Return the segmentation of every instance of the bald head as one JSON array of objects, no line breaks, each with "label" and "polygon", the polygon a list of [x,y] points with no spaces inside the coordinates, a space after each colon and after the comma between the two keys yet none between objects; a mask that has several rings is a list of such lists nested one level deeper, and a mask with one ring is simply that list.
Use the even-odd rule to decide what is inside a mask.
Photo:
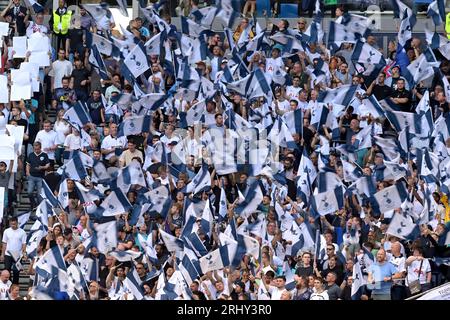
[{"label": "bald head", "polygon": [[9,280],[10,276],[10,274],[8,270],[3,270],[0,274],[0,282],[1,280],[4,284],[5,283]]}]

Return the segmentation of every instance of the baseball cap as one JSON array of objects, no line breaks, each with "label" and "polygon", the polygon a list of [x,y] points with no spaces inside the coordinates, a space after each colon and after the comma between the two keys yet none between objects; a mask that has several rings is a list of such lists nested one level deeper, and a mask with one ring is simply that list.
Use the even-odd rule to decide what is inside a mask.
[{"label": "baseball cap", "polygon": [[377,154],[374,156],[379,157],[383,159],[384,159],[384,155],[381,153],[375,153]]}]

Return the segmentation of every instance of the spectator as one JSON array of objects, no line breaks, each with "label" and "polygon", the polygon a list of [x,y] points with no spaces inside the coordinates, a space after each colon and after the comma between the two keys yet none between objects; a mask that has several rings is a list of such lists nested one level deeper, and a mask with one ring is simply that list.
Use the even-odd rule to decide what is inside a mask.
[{"label": "spectator", "polygon": [[41,194],[42,183],[43,177],[44,179],[45,171],[50,167],[50,161],[47,154],[42,151],[42,146],[40,142],[35,142],[33,145],[33,152],[28,155],[26,167],[26,174],[28,178],[28,190],[27,190],[30,200],[31,211],[37,206],[37,201],[33,193],[36,188],[37,194]]},{"label": "spectator", "polygon": [[319,277],[316,277],[314,280],[314,287],[313,292],[310,297],[310,300],[329,300],[329,297],[327,292],[324,288],[323,283],[323,279]]},{"label": "spectator", "polygon": [[17,32],[18,36],[25,36],[26,32],[26,24],[29,18],[29,14],[27,8],[21,5],[19,0],[11,0],[8,5],[0,15],[5,18],[8,17],[10,18],[10,23],[13,27],[12,28],[11,35],[13,35]]},{"label": "spectator", "polygon": [[12,284],[19,284],[19,277],[20,271],[17,266],[16,263],[23,258],[26,259],[27,255],[25,250],[26,246],[26,235],[25,231],[18,226],[18,221],[16,217],[9,218],[9,227],[4,231],[2,241],[2,250],[0,260],[4,262],[6,270],[13,274]]},{"label": "spectator", "polygon": [[386,253],[384,249],[380,249],[377,253],[376,258],[377,261],[369,267],[368,276],[368,283],[374,285],[372,289],[372,300],[391,300],[391,284],[395,275],[397,279],[401,277],[397,272],[396,268],[390,263],[386,261]]}]

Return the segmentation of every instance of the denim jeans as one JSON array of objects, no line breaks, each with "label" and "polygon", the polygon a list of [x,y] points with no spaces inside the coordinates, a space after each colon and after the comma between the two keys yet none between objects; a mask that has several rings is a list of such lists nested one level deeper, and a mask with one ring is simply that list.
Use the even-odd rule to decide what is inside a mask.
[{"label": "denim jeans", "polygon": [[36,188],[37,190],[37,194],[39,195],[41,191],[43,178],[37,177],[30,175],[29,174],[28,179],[28,183],[27,190],[30,200],[31,207],[34,208],[37,206],[38,202],[37,197],[34,196],[33,192]]}]

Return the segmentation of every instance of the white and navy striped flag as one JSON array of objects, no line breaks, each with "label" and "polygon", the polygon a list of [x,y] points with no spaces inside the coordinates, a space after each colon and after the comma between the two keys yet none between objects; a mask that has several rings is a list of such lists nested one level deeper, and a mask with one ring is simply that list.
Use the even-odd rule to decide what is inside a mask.
[{"label": "white and navy striped flag", "polygon": [[407,215],[400,213],[395,213],[393,216],[386,233],[397,237],[401,239],[415,239],[420,234],[420,230],[418,224],[414,223],[411,217]]},{"label": "white and navy striped flag", "polygon": [[69,206],[69,196],[67,183],[67,179],[65,179],[60,183],[58,195],[58,200],[62,208],[65,209]]},{"label": "white and navy striped flag", "polygon": [[391,123],[397,132],[401,132],[404,128],[409,127],[410,132],[417,134],[422,134],[423,130],[422,131],[421,116],[414,113],[403,112],[397,111],[390,111],[386,110],[386,115],[388,119]]},{"label": "white and navy striped flag", "polygon": [[235,213],[240,215],[243,217],[247,217],[253,213],[261,202],[263,198],[263,194],[258,180],[257,180],[250,185],[249,185],[245,194],[245,200],[238,205],[235,209]]},{"label": "white and navy striped flag", "polygon": [[329,47],[334,44],[339,44],[343,42],[350,43],[356,43],[359,36],[351,30],[351,28],[333,21],[330,21],[329,29],[328,42],[328,47]]},{"label": "white and navy striped flag", "polygon": [[120,189],[115,189],[109,194],[101,204],[96,213],[97,214],[104,217],[111,216],[120,215],[125,213],[132,208],[130,203],[127,198]]},{"label": "white and navy striped flag", "polygon": [[145,176],[140,164],[137,160],[132,160],[132,162],[127,166],[119,171],[117,178],[111,182],[111,189],[115,189],[117,188],[121,190],[125,194],[128,192],[132,185],[139,185],[146,188],[146,183]]},{"label": "white and navy striped flag", "polygon": [[144,45],[145,46],[147,55],[160,55],[161,51],[161,45],[166,39],[167,35],[165,31],[163,31],[155,35],[147,41]]},{"label": "white and navy striped flag", "polygon": [[[52,208],[49,202],[45,199],[41,201],[41,202],[36,209],[36,215],[38,219],[39,223],[34,223],[38,226],[40,222],[41,226],[42,224],[42,229],[46,231],[47,229],[48,231],[48,218],[49,216],[53,216]],[[32,230],[37,230],[33,228],[32,226]]]},{"label": "white and navy striped flag", "polygon": [[97,239],[97,247],[100,252],[105,253],[109,252],[113,250],[117,247],[117,231],[116,220],[104,223],[100,223],[95,226],[95,228]]},{"label": "white and navy striped flag", "polygon": [[142,286],[142,282],[135,268],[132,268],[127,274],[124,283],[126,287],[134,297],[135,300],[143,300],[144,298],[144,291]]},{"label": "white and navy striped flag", "polygon": [[242,79],[227,85],[227,89],[234,91],[250,99],[257,97],[267,97],[271,91],[271,89],[269,84],[264,73],[258,68],[258,69],[254,71]]},{"label": "white and navy striped flag", "polygon": [[355,134],[356,138],[355,144],[356,150],[359,150],[372,147],[373,143],[372,142],[372,138],[374,130],[374,126],[375,125],[371,124],[365,127],[359,131],[356,135]]},{"label": "white and navy striped flag", "polygon": [[104,198],[104,194],[94,187],[91,189],[86,188],[86,187],[79,182],[75,180],[76,190],[78,195],[82,203],[91,203],[97,200],[102,199]]},{"label": "white and navy striped flag", "polygon": [[82,180],[88,176],[86,169],[86,168],[78,153],[75,153],[70,161],[66,163],[63,167],[60,168],[64,176],[73,180],[78,181]]},{"label": "white and navy striped flag", "polygon": [[450,43],[450,40],[449,40],[445,37],[441,35],[437,32],[432,32],[427,29],[425,29],[426,40],[429,45],[432,49],[438,49]]},{"label": "white and navy striped flag", "polygon": [[366,283],[366,281],[363,276],[360,263],[356,260],[353,267],[353,271],[352,275],[353,281],[351,289],[351,296],[352,300],[360,300],[362,293],[363,288]]},{"label": "white and navy striped flag", "polygon": [[120,12],[123,16],[128,17],[129,15],[128,16],[127,5],[127,1],[125,0],[117,0],[117,2],[119,9]]},{"label": "white and navy striped flag", "polygon": [[430,91],[426,90],[418,105],[416,107],[416,113],[419,114],[425,113],[429,111],[430,109],[430,101],[429,92]]},{"label": "white and navy striped flag", "polygon": [[208,253],[208,254],[200,258],[199,261],[202,272],[205,274],[210,271],[219,270],[229,265],[229,261],[224,261],[223,256],[224,251],[226,251],[226,246],[221,246],[221,247]]},{"label": "white and navy striped flag", "polygon": [[298,148],[291,133],[284,122],[283,121],[281,117],[278,117],[275,122],[268,136],[268,138],[272,143],[277,144],[280,146],[293,150]]},{"label": "white and navy striped flag", "polygon": [[211,176],[208,170],[208,165],[205,163],[203,163],[201,168],[194,178],[193,179],[186,187],[186,193],[190,193],[197,194],[204,191],[209,189],[211,186]]},{"label": "white and navy striped flag", "polygon": [[[198,258],[194,255],[188,255],[187,251],[193,252],[188,249],[185,249],[185,251],[180,263],[178,264],[178,268],[181,272],[187,284],[189,285],[195,280],[199,277],[199,269],[198,271],[199,267],[201,273],[201,269],[200,264]],[[195,266],[197,263],[197,267]]]},{"label": "white and navy striped flag", "polygon": [[104,62],[98,49],[96,45],[94,44],[91,48],[91,53],[89,56],[89,62],[98,70],[100,77],[104,80],[108,80],[109,78],[107,70]]},{"label": "white and navy striped flag", "polygon": [[298,179],[297,184],[297,193],[301,198],[305,205],[308,205],[310,197],[312,193],[312,186],[317,176],[317,171],[314,165],[307,154],[306,150],[304,150],[297,172]]},{"label": "white and navy striped flag", "polygon": [[57,277],[58,275],[54,273],[54,269],[65,271],[67,270],[66,265],[64,261],[62,253],[59,246],[53,246],[50,250],[46,251],[42,257],[36,262],[35,269],[37,274],[44,278],[53,277]]},{"label": "white and navy striped flag", "polygon": [[186,17],[182,16],[181,17],[181,32],[184,34],[188,35],[189,37],[196,38],[200,37],[202,33],[209,30],[210,29],[204,27],[192,20]]},{"label": "white and navy striped flag", "polygon": [[219,210],[218,212],[219,216],[219,220],[225,220],[225,218],[227,214],[228,209],[227,204],[227,200],[225,190],[223,184],[223,180],[221,183],[221,190],[219,206]]},{"label": "white and navy striped flag", "polygon": [[[334,89],[328,89],[324,91],[320,92],[319,96],[317,100],[320,103],[331,103],[340,105],[346,107],[349,105],[354,98],[358,87],[357,85],[344,85]],[[312,124],[312,119],[311,122]]]},{"label": "white and navy striped flag", "polygon": [[211,200],[207,199],[201,218],[201,226],[203,231],[208,235],[209,239],[211,239],[214,219],[211,207],[210,201]]},{"label": "white and navy striped flag", "polygon": [[82,127],[87,124],[92,122],[92,120],[88,111],[81,101],[78,101],[75,105],[70,108],[65,112],[63,117],[65,120],[73,125],[78,125]]},{"label": "white and navy striped flag", "polygon": [[93,166],[92,169],[92,176],[91,178],[92,182],[97,183],[109,183],[111,179],[110,175],[109,175],[105,166],[102,161],[96,161]]},{"label": "white and navy striped flag", "polygon": [[349,182],[353,182],[360,178],[362,176],[362,172],[360,168],[356,165],[355,164],[350,162],[343,159],[342,158],[343,173],[344,181]]},{"label": "white and navy striped flag", "polygon": [[374,201],[378,206],[380,213],[384,213],[401,207],[402,204],[407,197],[407,192],[403,182],[399,182],[394,185],[383,189],[374,194]]},{"label": "white and navy striped flag", "polygon": [[53,207],[57,207],[59,204],[57,199],[50,188],[45,180],[43,180],[42,183],[41,196],[42,198],[47,200]]},{"label": "white and navy striped flag", "polygon": [[107,56],[120,56],[120,53],[116,46],[109,40],[95,33],[91,33],[92,39],[92,46],[95,45],[100,53],[103,54]]},{"label": "white and navy striped flag", "polygon": [[406,176],[407,172],[407,168],[394,161],[390,161],[384,160],[384,164],[386,168],[383,175],[385,180],[389,180],[392,179],[396,181],[405,176]]},{"label": "white and navy striped flag", "polygon": [[[32,259],[37,255],[37,248],[39,245],[41,240],[44,236],[44,231],[40,229],[34,231],[30,231],[27,238],[26,251],[28,257]],[[41,224],[40,223],[37,219],[38,224]]]},{"label": "white and navy striped flag", "polygon": [[431,152],[430,153],[427,147],[423,149],[416,149],[416,163],[418,170],[419,176],[427,182],[429,183],[438,182],[439,176],[439,171],[440,173],[439,166],[440,161],[438,156]]},{"label": "white and navy striped flag", "polygon": [[142,255],[142,252],[138,251],[129,250],[123,251],[116,250],[111,252],[110,251],[110,255],[114,257],[117,261],[121,262],[125,262],[132,261],[139,259]]},{"label": "white and navy striped flag", "polygon": [[368,64],[377,64],[386,65],[386,62],[381,52],[370,45],[360,40],[359,39],[356,43],[354,50],[351,57],[351,60],[361,63]]},{"label": "white and navy striped flag", "polygon": [[103,8],[97,4],[83,4],[82,6],[94,19],[94,20],[98,21],[104,17],[107,13],[107,11]]},{"label": "white and navy striped flag", "polygon": [[125,118],[119,127],[119,132],[118,136],[122,136],[137,135],[143,133],[149,133],[150,131],[151,121],[151,117],[150,115],[147,115],[143,116],[133,116]]},{"label": "white and navy striped flag", "polygon": [[340,178],[336,173],[332,172],[319,172],[317,178],[317,185],[318,193],[326,192],[327,191],[332,190],[338,187],[343,186],[343,184]]},{"label": "white and navy striped flag", "polygon": [[397,142],[395,140],[391,139],[386,139],[375,135],[373,138],[374,138],[375,144],[379,146],[383,152],[386,158],[386,159],[391,160],[396,159],[399,155]]},{"label": "white and navy striped flag", "polygon": [[217,0],[216,3],[217,10],[216,13],[216,18],[217,18],[221,21],[223,25],[229,28],[232,28],[236,19],[240,16],[240,12],[241,10],[239,1],[229,0]]},{"label": "white and navy striped flag", "polygon": [[410,86],[412,87],[417,84],[421,81],[429,78],[434,75],[434,71],[433,67],[438,67],[439,63],[436,58],[432,50],[428,47],[420,56],[409,65],[405,71],[404,75]]},{"label": "white and navy striped flag", "polygon": [[193,8],[190,14],[196,23],[197,23],[210,29],[214,19],[215,19],[216,13],[218,9],[212,6],[208,6],[200,9],[196,8],[195,9]]},{"label": "white and navy striped flag", "polygon": [[446,21],[445,12],[445,2],[448,0],[435,0],[429,4],[427,11],[427,17],[432,18],[433,22],[435,26],[439,26],[444,22]]},{"label": "white and navy striped flag", "polygon": [[334,213],[343,208],[344,203],[343,192],[343,187],[338,187],[338,188],[324,192],[315,194],[311,200],[311,212],[315,217],[319,216],[324,216],[328,214]]},{"label": "white and navy striped flag", "polygon": [[167,233],[161,229],[159,229],[160,235],[166,247],[169,252],[173,252],[177,251],[182,252],[184,247],[184,245],[183,241],[177,238],[172,235]]},{"label": "white and navy striped flag", "polygon": [[130,52],[124,60],[124,64],[135,78],[139,77],[142,74],[150,68],[147,58],[146,52],[145,48],[142,43],[138,43]]},{"label": "white and navy striped flag", "polygon": [[302,135],[303,133],[303,111],[300,109],[295,109],[297,110],[286,112],[282,117],[283,121],[284,121],[288,128],[291,134],[297,134]]},{"label": "white and navy striped flag", "polygon": [[196,231],[182,237],[184,244],[184,248],[187,248],[186,247],[190,249],[195,253],[197,257],[201,257],[207,254],[208,252],[205,245],[204,244],[198,235]]},{"label": "white and navy striped flag", "polygon": [[29,6],[31,6],[36,14],[44,11],[44,7],[35,0],[26,0],[24,1],[29,3]]},{"label": "white and navy striped flag", "polygon": [[31,212],[21,212],[14,216],[18,219],[18,222],[19,228],[23,229],[26,224],[30,218]]}]

